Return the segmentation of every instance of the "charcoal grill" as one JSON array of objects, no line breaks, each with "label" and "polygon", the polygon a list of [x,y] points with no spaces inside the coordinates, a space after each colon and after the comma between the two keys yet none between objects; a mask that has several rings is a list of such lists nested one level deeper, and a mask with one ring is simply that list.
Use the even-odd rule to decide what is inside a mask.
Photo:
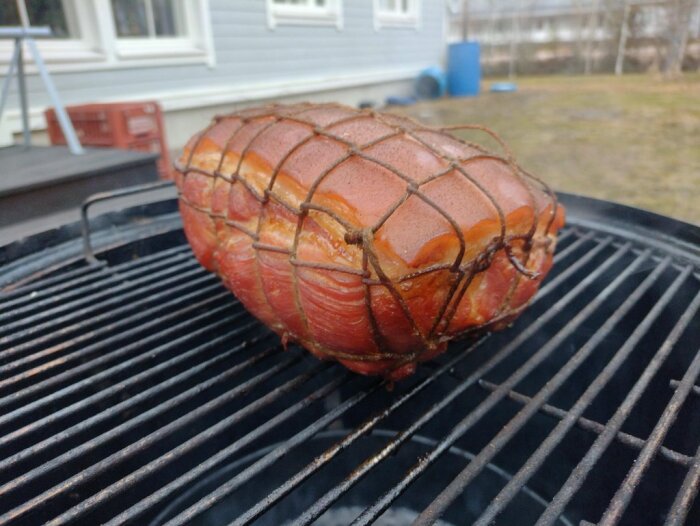
[{"label": "charcoal grill", "polygon": [[92,219],[84,237],[75,223],[0,248],[0,524],[355,524],[476,524],[523,525],[700,524],[700,506],[695,498],[700,480],[700,315],[700,228],[649,213],[596,200],[561,194],[568,211],[568,225],[561,234],[554,268],[532,305],[510,329],[477,340],[452,343],[452,350],[390,389],[382,380],[354,375],[336,364],[320,363],[293,345],[284,351],[275,336],[250,317],[224,288],[195,262],[184,239],[174,200],[133,208]]}]

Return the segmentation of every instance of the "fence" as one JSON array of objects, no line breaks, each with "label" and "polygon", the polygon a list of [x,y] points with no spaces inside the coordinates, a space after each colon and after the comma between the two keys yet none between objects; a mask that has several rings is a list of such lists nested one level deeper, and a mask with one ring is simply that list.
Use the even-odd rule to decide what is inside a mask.
[{"label": "fence", "polygon": [[546,73],[582,73],[605,72],[616,73],[657,70],[673,74],[682,71],[694,71],[700,69],[700,0],[640,0],[464,0],[450,2],[448,39],[453,42],[465,39],[480,41],[482,48],[482,66],[486,75]]}]

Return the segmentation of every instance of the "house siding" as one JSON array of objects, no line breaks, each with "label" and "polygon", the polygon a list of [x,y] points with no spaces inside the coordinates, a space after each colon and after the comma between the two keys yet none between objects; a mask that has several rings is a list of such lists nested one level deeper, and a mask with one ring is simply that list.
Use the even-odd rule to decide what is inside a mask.
[{"label": "house siding", "polygon": [[[199,91],[203,94],[194,106],[206,106],[208,93],[214,90],[244,90],[249,84],[253,90],[270,82],[284,86],[285,82],[312,79],[350,78],[354,75],[377,74],[399,70],[416,72],[429,65],[441,63],[444,52],[445,0],[421,0],[419,28],[383,28],[375,31],[372,0],[342,0],[342,27],[281,25],[271,29],[268,25],[265,0],[209,0],[211,23],[216,64],[211,68],[206,63],[51,73],[64,104],[139,98],[164,100],[164,94],[190,93],[189,100],[196,99]],[[28,77],[29,100],[33,112],[32,127],[41,129],[43,123],[40,114],[49,101],[41,81],[35,73]],[[16,134],[18,122],[18,95],[12,92],[8,104],[1,128]],[[171,109],[164,101],[165,111],[186,111],[188,102]],[[273,98],[285,99],[281,90]],[[254,92],[245,98],[249,101],[255,98]],[[173,141],[177,147],[182,139],[178,137]],[[298,97],[302,85],[292,94]],[[219,101],[216,106],[226,106],[225,102]],[[316,82],[315,92],[322,91]]]}]

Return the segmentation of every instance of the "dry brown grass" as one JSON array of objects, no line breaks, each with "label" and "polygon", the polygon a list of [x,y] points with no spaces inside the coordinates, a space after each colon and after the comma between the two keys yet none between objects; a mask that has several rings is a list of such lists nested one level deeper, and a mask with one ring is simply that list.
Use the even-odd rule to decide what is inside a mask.
[{"label": "dry brown grass", "polygon": [[443,125],[466,123],[483,124],[497,132],[509,145],[522,166],[543,178],[557,189],[624,203],[700,224],[700,75],[694,74],[672,82],[649,76],[532,77],[517,79],[518,92],[505,94],[485,93],[475,98],[456,98],[422,103],[396,110],[428,123]]}]

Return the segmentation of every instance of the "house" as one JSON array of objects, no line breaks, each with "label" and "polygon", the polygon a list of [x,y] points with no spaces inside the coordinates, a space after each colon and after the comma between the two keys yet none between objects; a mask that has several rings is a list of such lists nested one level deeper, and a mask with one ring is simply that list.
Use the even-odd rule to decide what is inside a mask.
[{"label": "house", "polygon": [[[355,105],[364,100],[380,102],[388,95],[408,94],[412,80],[421,69],[442,62],[445,45],[445,0],[26,0],[30,22],[34,26],[51,25],[55,38],[37,41],[64,104],[155,99],[163,106],[170,148],[178,148],[215,114],[234,110],[242,105],[271,100],[335,100]],[[43,110],[50,102],[31,62],[27,67],[32,132],[45,143]],[[17,93],[12,92],[0,126],[0,145],[9,144],[22,129]],[[0,26],[20,24],[13,0],[0,2]],[[0,41],[0,72],[4,73],[11,56],[12,41]]]}]

